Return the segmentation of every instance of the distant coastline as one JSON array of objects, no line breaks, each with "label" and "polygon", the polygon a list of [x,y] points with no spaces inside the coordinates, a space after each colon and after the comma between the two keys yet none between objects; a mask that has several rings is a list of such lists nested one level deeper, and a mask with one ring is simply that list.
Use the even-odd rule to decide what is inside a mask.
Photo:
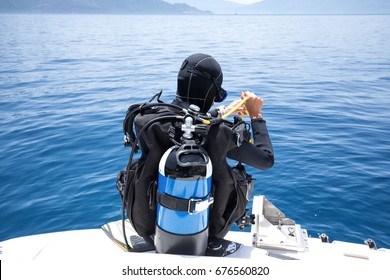
[{"label": "distant coastline", "polygon": [[216,0],[210,3],[210,0],[189,0],[185,3],[174,3],[181,1],[145,0],[123,0],[119,1],[105,0],[69,0],[65,1],[57,0],[22,0],[18,1],[4,0],[0,0],[0,13],[6,13],[15,14],[19,13],[32,14],[79,14],[140,15],[390,15],[390,1],[384,0],[371,0],[368,5],[367,0],[357,0],[353,1],[341,0],[330,0],[326,1],[320,0],[265,0],[249,5],[244,5],[231,2],[224,0]]},{"label": "distant coastline", "polygon": [[183,3],[173,4],[160,0],[123,0],[120,2],[113,2],[109,0],[97,0],[93,1],[81,0],[69,0],[65,1],[53,0],[48,0],[32,1],[28,0],[17,2],[12,2],[8,0],[0,0],[0,13],[52,14],[115,14],[154,15],[209,15],[214,13],[206,10],[201,10]]}]

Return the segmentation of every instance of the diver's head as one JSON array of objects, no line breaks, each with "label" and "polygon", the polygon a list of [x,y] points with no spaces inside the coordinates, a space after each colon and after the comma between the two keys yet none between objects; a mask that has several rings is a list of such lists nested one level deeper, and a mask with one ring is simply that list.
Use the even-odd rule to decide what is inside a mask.
[{"label": "diver's head", "polygon": [[226,98],[227,92],[221,87],[223,80],[223,74],[220,65],[212,56],[200,53],[192,55],[185,59],[181,66],[178,76],[176,100],[182,101],[199,106],[201,112],[205,113],[210,109],[214,102],[221,102]]}]

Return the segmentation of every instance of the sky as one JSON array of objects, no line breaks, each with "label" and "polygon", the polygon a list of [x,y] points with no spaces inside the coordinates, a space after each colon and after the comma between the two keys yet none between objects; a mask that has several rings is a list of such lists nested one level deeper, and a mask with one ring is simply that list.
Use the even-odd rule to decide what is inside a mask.
[{"label": "sky", "polygon": [[[241,4],[252,4],[256,2],[260,2],[263,0],[225,0],[228,1],[233,2]],[[189,2],[185,0],[163,0],[170,3],[184,3]],[[213,0],[209,0],[211,1]]]},{"label": "sky", "polygon": [[251,4],[256,2],[260,2],[262,0],[229,0],[227,1],[235,2],[241,4]]},{"label": "sky", "polygon": [[[241,4],[251,4],[256,2],[260,2],[263,0],[225,0],[228,1],[233,2]],[[188,2],[184,0],[175,0],[177,1],[171,0],[164,0],[171,3],[178,2]],[[209,0],[211,1],[213,0]]]}]

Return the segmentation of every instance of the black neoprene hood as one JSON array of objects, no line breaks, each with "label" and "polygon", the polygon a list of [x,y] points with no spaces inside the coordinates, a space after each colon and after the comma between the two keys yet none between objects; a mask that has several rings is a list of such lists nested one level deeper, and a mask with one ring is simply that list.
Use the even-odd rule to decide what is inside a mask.
[{"label": "black neoprene hood", "polygon": [[178,74],[176,99],[199,106],[200,110],[205,113],[210,109],[214,101],[218,103],[220,93],[225,91],[221,88],[223,80],[223,74],[219,63],[210,55],[200,53],[196,53],[185,59],[182,64]]}]

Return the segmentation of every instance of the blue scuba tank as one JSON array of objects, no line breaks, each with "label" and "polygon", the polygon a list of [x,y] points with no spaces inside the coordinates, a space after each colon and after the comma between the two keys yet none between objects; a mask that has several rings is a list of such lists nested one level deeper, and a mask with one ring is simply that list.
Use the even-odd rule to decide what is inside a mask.
[{"label": "blue scuba tank", "polygon": [[213,201],[211,194],[212,176],[212,165],[209,157],[205,149],[193,141],[186,141],[179,146],[174,146],[167,150],[160,161],[158,179],[157,202],[156,230],[155,241],[156,251],[160,253],[180,254],[189,255],[204,255],[207,249],[208,233],[209,208]]}]

